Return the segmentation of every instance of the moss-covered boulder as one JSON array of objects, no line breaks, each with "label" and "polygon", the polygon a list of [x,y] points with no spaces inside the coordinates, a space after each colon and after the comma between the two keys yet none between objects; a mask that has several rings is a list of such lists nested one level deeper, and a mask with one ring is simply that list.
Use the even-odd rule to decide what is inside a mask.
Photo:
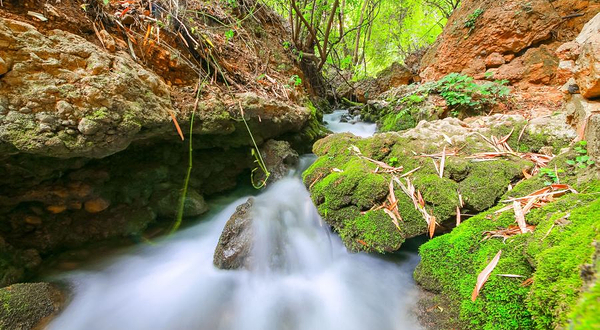
[{"label": "moss-covered boulder", "polygon": [[[468,219],[449,233],[436,238],[421,246],[420,252],[422,259],[415,272],[415,279],[425,289],[440,294],[435,298],[429,298],[420,304],[426,309],[443,301],[445,305],[442,311],[436,311],[441,323],[451,320],[453,327],[463,329],[551,329],[567,327],[574,329],[597,329],[600,323],[597,312],[598,306],[598,293],[597,282],[599,249],[596,244],[600,238],[600,180],[596,169],[588,168],[589,173],[580,183],[572,168],[561,181],[577,188],[581,193],[567,195],[541,208],[534,209],[526,215],[527,223],[536,227],[532,232],[506,237],[484,239],[484,232],[507,228],[515,223],[514,212],[494,213],[507,204],[502,203],[488,211]],[[502,253],[497,265],[475,301],[470,300],[479,274],[500,249]],[[505,198],[524,196],[544,186],[544,177],[537,176],[516,186],[514,190],[506,193]],[[565,157],[559,157],[552,165],[560,166]]]},{"label": "moss-covered boulder", "polygon": [[[390,184],[394,175],[398,178],[404,174],[412,171],[408,178],[421,195],[425,203],[424,209],[437,220],[439,230],[447,230],[454,226],[458,206],[462,214],[476,214],[494,206],[505,192],[523,178],[523,172],[531,169],[535,164],[520,157],[518,153],[490,159],[477,159],[477,154],[483,152],[494,152],[493,148],[484,138],[515,130],[521,122],[512,117],[491,116],[469,124],[454,118],[449,118],[432,122],[422,122],[415,128],[401,133],[391,132],[364,139],[348,134],[334,134],[316,142],[312,151],[320,157],[304,174],[303,178],[321,215],[340,235],[344,243],[350,250],[388,252],[397,250],[405,239],[426,233],[429,227],[421,212],[416,209],[412,200],[397,183],[393,183],[395,204],[402,219],[396,225],[391,217],[382,208],[394,209],[390,202]],[[441,178],[438,169],[444,147],[446,151],[444,171]],[[403,167],[402,171],[391,174],[378,161],[393,167]],[[511,136],[507,142],[516,150],[522,142]],[[406,179],[402,178],[403,185]]]}]

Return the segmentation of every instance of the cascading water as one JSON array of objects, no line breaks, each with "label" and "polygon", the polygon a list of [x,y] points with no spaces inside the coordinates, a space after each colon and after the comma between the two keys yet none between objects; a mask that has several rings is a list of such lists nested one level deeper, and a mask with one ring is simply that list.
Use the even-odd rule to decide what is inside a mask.
[{"label": "cascading water", "polygon": [[420,328],[412,313],[417,292],[411,276],[418,259],[417,254],[405,254],[403,262],[387,261],[370,255],[348,253],[338,237],[330,233],[328,227],[323,224],[305,188],[296,174],[277,182],[255,198],[252,210],[255,239],[252,270],[221,270],[213,267],[213,253],[224,225],[235,209],[245,198],[233,202],[212,218],[162,241],[154,246],[147,246],[118,259],[101,270],[72,273],[68,278],[74,288],[74,296],[66,310],[48,326],[48,330],[218,330],[222,329],[275,330],[352,330],[375,329],[379,330],[416,329]]},{"label": "cascading water", "polygon": [[376,130],[376,123],[369,123],[360,121],[360,115],[350,115],[348,110],[341,110],[336,110],[329,114],[324,114],[324,121],[329,129],[335,132],[348,132],[360,137],[368,137],[373,135]]}]

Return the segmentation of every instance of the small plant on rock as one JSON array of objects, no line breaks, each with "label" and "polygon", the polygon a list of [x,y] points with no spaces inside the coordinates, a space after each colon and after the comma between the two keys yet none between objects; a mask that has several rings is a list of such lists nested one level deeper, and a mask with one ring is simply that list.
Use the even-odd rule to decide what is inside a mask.
[{"label": "small plant on rock", "polygon": [[479,17],[483,14],[484,10],[480,8],[477,8],[473,13],[469,15],[467,19],[464,23],[464,27],[469,29],[469,35],[475,28],[476,22]]},{"label": "small plant on rock", "polygon": [[566,160],[567,164],[581,168],[585,168],[595,163],[589,156],[586,148],[587,146],[587,141],[580,141],[574,148],[574,149],[578,154],[574,159]]},{"label": "small plant on rock", "polygon": [[506,85],[509,81],[501,81],[487,82],[483,84],[477,84],[472,77],[457,73],[451,73],[435,83],[434,84],[432,90],[438,92],[446,101],[449,107],[458,114],[461,110],[472,109],[479,112],[502,101],[507,101],[510,90]]},{"label": "small plant on rock", "polygon": [[558,183],[560,182],[559,175],[560,174],[566,172],[562,169],[541,168],[540,169],[540,176],[545,177],[547,180],[543,183],[547,186]]}]

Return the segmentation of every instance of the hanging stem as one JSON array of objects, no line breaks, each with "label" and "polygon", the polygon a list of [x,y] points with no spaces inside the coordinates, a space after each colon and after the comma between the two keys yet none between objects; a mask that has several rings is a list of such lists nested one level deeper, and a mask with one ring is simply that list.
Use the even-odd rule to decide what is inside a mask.
[{"label": "hanging stem", "polygon": [[183,187],[181,196],[180,197],[176,219],[169,233],[170,236],[175,233],[179,228],[182,222],[184,212],[185,202],[187,195],[188,188],[192,170],[193,166],[193,127],[195,115],[198,105],[200,95],[201,91],[201,85],[203,82],[198,81],[197,93],[196,98],[190,121],[189,136],[188,161],[188,167]]},{"label": "hanging stem", "polygon": [[[254,147],[252,150],[252,154],[255,158],[255,162],[258,163],[259,167],[253,169],[251,173],[251,183],[255,189],[259,189],[266,186],[267,181],[270,176],[270,172],[267,169],[261,154],[247,122],[244,117],[243,108],[240,101],[238,101],[239,106],[242,119],[249,134],[253,143]],[[260,168],[265,175],[264,180],[257,185],[254,181],[254,173]]]}]

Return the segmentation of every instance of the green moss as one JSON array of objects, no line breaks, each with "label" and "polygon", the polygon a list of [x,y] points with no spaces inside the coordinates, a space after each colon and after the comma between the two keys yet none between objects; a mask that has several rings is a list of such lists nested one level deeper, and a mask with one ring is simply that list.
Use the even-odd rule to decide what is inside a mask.
[{"label": "green moss", "polygon": [[397,113],[389,113],[382,117],[380,121],[381,123],[379,131],[383,132],[394,131],[399,131],[409,129],[415,127],[417,123],[409,111],[402,111]]},{"label": "green moss", "polygon": [[[526,128],[524,132],[523,128],[528,123],[524,121],[512,121],[511,124],[493,127],[490,134],[499,137],[507,136],[511,131],[513,132],[507,142],[513,150],[520,152],[539,152],[544,147],[548,146],[552,147],[553,153],[558,154],[561,149],[569,146],[571,140],[567,138],[563,139],[555,138],[555,134],[550,134],[543,130],[535,132],[531,132]],[[520,134],[523,130],[523,135]]]},{"label": "green moss", "polygon": [[314,199],[318,201],[322,200],[325,207],[334,210],[351,205],[355,205],[362,210],[367,210],[383,199],[387,193],[387,184],[385,178],[380,175],[372,173],[375,169],[375,165],[356,156],[347,163],[328,175],[323,179],[314,185],[312,191]]},{"label": "green moss", "polygon": [[105,107],[101,107],[93,112],[93,113],[87,116],[87,118],[94,120],[98,120],[105,119],[109,116],[108,109]]},{"label": "green moss", "polygon": [[400,190],[396,190],[395,193],[398,202],[397,204],[398,210],[403,220],[399,222],[399,224],[405,236],[405,238],[409,238],[417,236],[427,231],[427,224],[423,216],[414,206],[412,201],[404,192]]},{"label": "green moss", "polygon": [[493,206],[496,202],[506,191],[509,184],[516,179],[520,179],[523,175],[521,170],[531,168],[532,163],[526,161],[518,160],[511,161],[502,159],[492,161],[486,162],[474,162],[470,164],[470,170],[468,175],[459,185],[462,196],[465,204],[468,209],[476,211],[483,211]]},{"label": "green moss", "polygon": [[346,246],[353,251],[376,251],[380,253],[394,251],[399,249],[404,240],[403,236],[393,223],[390,217],[382,210],[369,211],[353,219],[346,220],[343,227],[339,233]]},{"label": "green moss", "polygon": [[[590,290],[582,295],[578,304],[572,311],[569,316],[570,323],[568,327],[569,329],[590,330],[600,329],[600,285],[597,281],[597,274],[596,277],[596,281]],[[600,266],[597,266],[595,270],[596,274],[600,273]]]},{"label": "green moss", "polygon": [[440,178],[438,175],[432,174],[417,176],[413,182],[415,186],[422,194],[423,198],[426,202],[426,207],[438,220],[438,222],[442,222],[451,218],[456,214],[456,208],[459,204],[458,197],[458,184],[453,181],[446,178]]},{"label": "green moss", "polygon": [[527,251],[529,255],[535,256],[534,262],[536,267],[534,282],[527,300],[527,307],[531,312],[538,329],[554,328],[567,322],[567,313],[577,301],[583,282],[580,276],[581,265],[592,262],[594,251],[593,242],[600,238],[600,199],[586,205],[586,199],[581,199],[576,196],[569,196],[543,210],[535,210],[531,212],[532,223],[539,223],[534,234],[534,239],[528,244]]},{"label": "green moss", "polygon": [[[415,279],[426,289],[442,294],[455,304],[459,318],[458,329],[548,329],[565,323],[567,313],[576,301],[582,284],[578,271],[582,264],[588,262],[593,254],[592,241],[599,238],[598,224],[600,201],[594,193],[565,196],[557,202],[531,212],[527,216],[528,223],[538,225],[534,232],[513,236],[504,243],[499,239],[482,240],[482,234],[486,231],[504,228],[514,224],[514,215],[510,210],[497,215],[492,214],[500,206],[465,221],[449,234],[437,237],[420,247],[422,260],[415,272]],[[477,276],[499,250],[503,250],[500,260],[474,303],[470,300]],[[559,226],[555,222],[565,216],[570,211],[569,223]],[[529,287],[520,285],[523,279],[534,277],[534,284]],[[496,274],[514,274],[524,276],[520,278],[500,277]]]}]

